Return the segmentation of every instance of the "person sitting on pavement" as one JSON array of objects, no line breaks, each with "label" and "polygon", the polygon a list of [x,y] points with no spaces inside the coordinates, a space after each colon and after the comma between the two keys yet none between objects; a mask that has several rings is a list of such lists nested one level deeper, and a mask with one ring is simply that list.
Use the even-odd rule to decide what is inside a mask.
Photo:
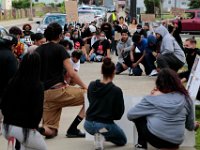
[{"label": "person sitting on pavement", "polygon": [[[59,44],[60,40],[62,37],[62,27],[57,23],[51,23],[47,28],[44,33],[45,36],[48,42],[40,46],[35,50],[40,54],[41,60],[41,80],[44,84],[45,91],[44,95],[45,95],[43,115],[43,128],[40,128],[40,132],[47,138],[52,138],[56,136],[58,131],[60,118],[63,107],[76,106],[82,106],[82,107],[78,115],[68,129],[66,135],[68,137],[85,137],[85,134],[80,131],[77,127],[84,117],[84,95],[86,88],[87,90],[87,85],[83,82],[74,70],[71,65],[70,61],[70,57],[69,55],[63,46]],[[77,85],[78,85],[82,88],[75,87],[68,86],[64,81],[64,75],[63,70],[65,69],[69,74],[69,75]]]},{"label": "person sitting on pavement", "polygon": [[4,117],[3,124],[3,134],[6,139],[14,138],[21,143],[21,149],[47,150],[47,146],[42,136],[37,130],[42,117],[43,111],[44,89],[42,82],[40,80],[40,66],[41,66],[39,53],[33,52],[27,52],[24,56],[21,62],[18,70],[7,86],[3,94],[2,101],[0,105]]},{"label": "person sitting on pavement", "polygon": [[[112,83],[115,75],[115,65],[111,60],[110,58],[105,58],[101,67],[101,72],[103,76],[104,77],[100,80],[92,81],[89,86],[87,95],[89,103],[89,106],[86,112],[86,119],[84,125],[85,130],[89,133],[89,134],[94,135],[95,141],[95,149],[103,149],[103,143],[104,139],[118,146],[122,146],[126,144],[127,140],[126,136],[123,131],[114,121],[115,120],[120,120],[125,110],[123,94],[121,89]],[[100,139],[97,138],[100,137]]]},{"label": "person sitting on pavement", "polygon": [[[63,39],[58,43],[65,47],[66,51],[69,53],[70,56],[70,58],[74,50],[73,47],[72,43],[67,39],[63,38],[65,39]],[[78,51],[78,50],[77,49],[77,51]]]},{"label": "person sitting on pavement", "polygon": [[[72,66],[75,72],[76,71],[78,73],[80,69],[80,65],[81,67],[80,63],[80,59],[82,55],[82,51],[78,50],[80,51],[73,51],[71,55],[70,61]],[[66,71],[65,77],[65,81],[70,85],[75,85],[75,84],[67,72]]]},{"label": "person sitting on pavement", "polygon": [[160,41],[161,41],[160,52],[157,57],[157,68],[160,69],[166,68],[170,68],[177,72],[185,63],[186,61],[185,55],[183,51],[174,38],[162,24],[161,26],[157,27],[155,31],[157,40]]},{"label": "person sitting on pavement", "polygon": [[147,34],[146,30],[143,29],[141,24],[137,24],[137,27],[135,28],[137,28],[134,34],[132,35],[136,34],[140,34],[142,37],[143,38],[147,38]]},{"label": "person sitting on pavement", "polygon": [[141,150],[147,150],[147,142],[153,146],[158,149],[170,149],[177,150],[180,144],[183,142],[184,138],[185,128],[189,130],[189,131],[193,131],[195,128],[199,127],[199,123],[195,123],[194,118],[194,110],[193,101],[189,96],[188,92],[182,84],[176,72],[168,68],[165,68],[160,71],[156,80],[156,87],[152,90],[150,95],[146,96],[135,106],[131,108],[128,112],[127,116],[129,120],[135,123],[138,134],[138,144],[135,145],[136,149]]},{"label": "person sitting on pavement", "polygon": [[79,31],[75,29],[75,30],[72,31],[72,34],[71,39],[74,43],[74,50],[76,51],[77,50],[81,50],[82,52],[82,56],[80,60],[81,63],[85,63],[85,61],[89,59],[86,58],[88,58],[87,51],[86,53],[85,43],[81,37],[80,38]]},{"label": "person sitting on pavement", "polygon": [[107,41],[106,36],[104,32],[101,32],[99,38],[99,40],[94,43],[92,47],[92,49],[89,54],[89,60],[92,61],[98,62],[102,62],[103,58],[106,57],[110,57],[110,44],[108,40]]},{"label": "person sitting on pavement", "polygon": [[153,66],[154,61],[153,60],[153,56],[151,50],[148,45],[148,40],[145,38],[141,38],[143,37],[139,34],[134,34],[132,38],[132,39],[134,43],[130,52],[130,60],[132,64],[131,67],[131,71],[130,69],[129,75],[141,76],[143,71],[142,70],[139,65],[141,62],[144,67],[146,75],[150,75],[150,74],[155,68]]},{"label": "person sitting on pavement", "polygon": [[118,61],[116,65],[116,74],[119,74],[124,71],[128,69],[129,66],[130,68],[132,64],[130,60],[130,51],[132,48],[133,43],[130,37],[129,36],[129,31],[127,29],[123,29],[121,32],[121,40],[119,41],[117,45]]}]

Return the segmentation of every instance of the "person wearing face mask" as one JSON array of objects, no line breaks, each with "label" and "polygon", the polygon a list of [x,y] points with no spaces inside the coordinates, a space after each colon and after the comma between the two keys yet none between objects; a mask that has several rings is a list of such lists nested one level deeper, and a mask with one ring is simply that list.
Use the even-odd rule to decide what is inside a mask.
[{"label": "person wearing face mask", "polygon": [[112,33],[112,28],[111,24],[106,22],[107,23],[103,23],[101,27],[101,31],[103,31],[105,33],[106,37],[109,41],[111,44],[113,34]]},{"label": "person wearing face mask", "polygon": [[94,43],[92,47],[92,49],[89,54],[89,60],[91,61],[102,62],[103,58],[106,57],[110,57],[110,44],[108,40],[107,41],[106,36],[104,32],[101,32],[99,38],[99,40]]},{"label": "person wearing face mask", "polygon": [[64,31],[64,40],[65,40],[69,41],[72,45],[72,48],[71,49],[75,48],[74,47],[74,43],[72,39],[71,41],[71,33],[68,31]]},{"label": "person wearing face mask", "polygon": [[194,37],[193,38],[189,38],[185,40],[184,45],[186,56],[186,61],[188,65],[188,70],[179,74],[179,76],[182,80],[183,81],[187,81],[189,78],[189,76],[191,72],[194,61],[196,57],[196,55],[200,55],[200,49],[196,48],[197,41],[196,41]]},{"label": "person wearing face mask", "polygon": [[87,60],[88,57],[87,54],[84,41],[83,40],[80,36],[78,30],[74,30],[72,33],[72,35],[71,39],[74,43],[74,50],[76,51],[77,50],[81,50],[83,54],[82,55],[80,59],[80,62],[83,63]]},{"label": "person wearing face mask", "polygon": [[138,24],[137,27],[136,32],[133,34],[140,34],[142,37],[147,38],[147,32],[143,29],[141,24]]}]

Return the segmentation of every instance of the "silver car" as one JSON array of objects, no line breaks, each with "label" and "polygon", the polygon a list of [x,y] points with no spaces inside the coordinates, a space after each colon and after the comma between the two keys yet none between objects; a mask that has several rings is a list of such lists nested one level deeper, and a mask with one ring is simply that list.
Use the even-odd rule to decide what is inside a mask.
[{"label": "silver car", "polygon": [[42,21],[40,22],[41,21],[36,22],[38,25],[39,23],[39,25],[36,30],[37,33],[44,33],[45,30],[50,23],[55,22],[56,22],[62,26],[63,29],[64,27],[67,22],[67,16],[66,14],[58,13],[47,13],[44,17]]}]

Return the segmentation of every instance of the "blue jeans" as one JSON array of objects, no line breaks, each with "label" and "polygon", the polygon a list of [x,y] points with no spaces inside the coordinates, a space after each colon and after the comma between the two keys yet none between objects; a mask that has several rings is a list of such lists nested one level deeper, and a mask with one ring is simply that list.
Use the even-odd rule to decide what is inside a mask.
[{"label": "blue jeans", "polygon": [[[121,128],[114,123],[109,123],[111,124],[106,123],[102,123],[93,121],[88,121],[86,120],[84,124],[84,127],[87,132],[92,135],[94,135],[96,133],[100,133],[105,137],[106,141],[109,141],[113,143],[118,146],[122,146],[126,144],[127,143],[127,139],[126,136]],[[104,128],[108,131],[106,132],[100,132],[101,128],[102,130]]]}]

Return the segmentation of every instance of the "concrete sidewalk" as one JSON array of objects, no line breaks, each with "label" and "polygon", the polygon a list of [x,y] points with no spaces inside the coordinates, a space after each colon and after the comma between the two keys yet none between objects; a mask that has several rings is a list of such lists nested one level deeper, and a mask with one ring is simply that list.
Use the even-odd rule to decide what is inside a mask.
[{"label": "concrete sidewalk", "polygon": [[[94,150],[93,141],[88,141],[83,138],[73,138],[75,139],[66,138],[65,135],[66,131],[71,123],[78,113],[80,109],[80,107],[67,107],[69,108],[64,108],[62,114],[60,122],[60,126],[58,136],[55,138],[50,140],[46,140],[46,142],[48,146],[48,150]],[[150,93],[150,92],[152,88],[153,90],[154,86],[155,77],[142,76],[140,77],[128,76],[128,72],[124,72],[123,74],[115,76],[114,83],[118,86],[122,88],[123,92],[124,95],[139,96],[146,95]],[[101,73],[100,71],[101,67],[101,63],[86,63],[82,65],[81,66],[80,71],[79,73],[84,82],[88,84],[92,81],[101,78]],[[110,150],[116,149],[117,150],[133,150],[134,148],[133,144],[128,144],[125,146],[121,147],[117,147],[110,143],[105,142],[105,149]],[[6,150],[7,148],[7,142],[1,135],[0,137],[0,150]],[[179,150],[196,150],[193,148],[182,148]],[[82,122],[79,127],[83,130],[83,122]],[[150,148],[147,150],[154,150],[154,148]],[[117,58],[113,56],[114,60]]]},{"label": "concrete sidewalk", "polygon": [[24,18],[12,20],[0,21],[0,25],[6,28],[8,28],[12,26],[20,26],[26,23],[33,24],[31,23],[36,23],[37,21],[41,21],[42,18],[36,17],[32,19],[34,20],[33,21],[29,21],[28,18]]}]

